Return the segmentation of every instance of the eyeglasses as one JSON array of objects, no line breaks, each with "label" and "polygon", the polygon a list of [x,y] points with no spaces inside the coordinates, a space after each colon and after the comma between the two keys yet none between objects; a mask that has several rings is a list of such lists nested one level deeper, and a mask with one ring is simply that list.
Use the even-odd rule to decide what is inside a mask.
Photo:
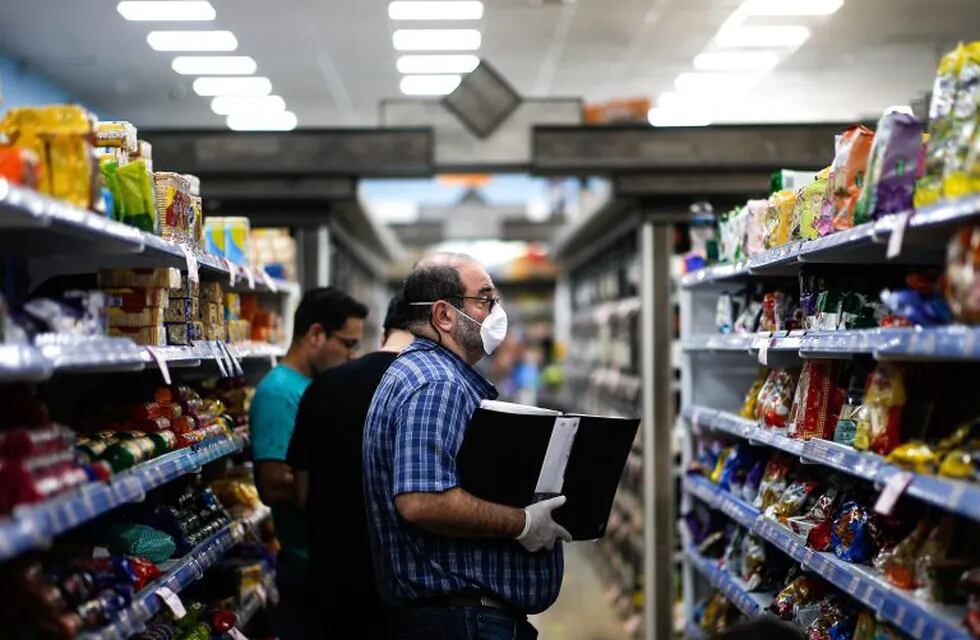
[{"label": "eyeglasses", "polygon": [[480,308],[488,313],[492,312],[494,308],[500,301],[500,297],[482,296],[471,296],[456,295],[447,297],[465,300],[468,299],[478,301]]},{"label": "eyeglasses", "polygon": [[345,347],[349,352],[356,351],[359,346],[359,340],[351,338],[345,338],[341,336],[334,334],[333,338],[334,337],[338,339]]}]

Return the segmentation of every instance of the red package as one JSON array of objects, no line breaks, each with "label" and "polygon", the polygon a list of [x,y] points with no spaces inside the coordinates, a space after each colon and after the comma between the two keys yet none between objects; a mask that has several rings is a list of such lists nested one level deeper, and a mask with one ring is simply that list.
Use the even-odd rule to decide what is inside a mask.
[{"label": "red package", "polygon": [[160,415],[160,417],[128,423],[123,430],[136,431],[147,433],[159,432],[172,429],[172,421],[166,417]]},{"label": "red package", "polygon": [[177,444],[178,448],[184,448],[201,442],[207,437],[203,429],[198,429],[178,434]]},{"label": "red package", "polygon": [[159,404],[155,402],[148,402],[131,406],[128,413],[133,420],[145,420],[157,418],[161,416],[161,408]]},{"label": "red package", "polygon": [[178,417],[182,416],[183,411],[179,404],[170,402],[172,403],[161,404],[161,415],[166,418],[172,420]]},{"label": "red package", "polygon": [[174,402],[175,396],[172,390],[167,387],[159,387],[154,393],[154,401],[161,405],[163,405]]},{"label": "red package", "polygon": [[832,361],[807,361],[803,365],[788,422],[788,436],[805,440],[812,438],[832,439],[843,399],[841,391],[836,387],[837,371],[836,363]]},{"label": "red package", "polygon": [[854,443],[855,448],[870,450],[885,456],[901,443],[901,435],[906,398],[903,370],[898,364],[884,362],[879,364],[868,378],[862,409],[867,419],[858,422]]},{"label": "red package", "polygon": [[796,373],[780,369],[774,369],[770,373],[759,394],[756,407],[756,416],[765,427],[781,429],[786,427],[792,404],[793,396],[796,385]]},{"label": "red package", "polygon": [[134,588],[138,591],[143,589],[147,584],[160,577],[161,572],[155,564],[145,559],[129,555],[128,559],[131,566],[136,577],[134,584]]},{"label": "red package", "polygon": [[29,429],[23,428],[18,428],[0,432],[0,456],[7,457],[25,457],[51,453],[70,447],[74,444],[75,436],[71,430],[59,425]]},{"label": "red package", "polygon": [[759,326],[759,331],[777,331],[777,308],[781,306],[777,298],[782,296],[783,294],[779,292],[772,292],[764,294],[763,301],[763,306],[762,313],[760,317]]},{"label": "red package", "polygon": [[37,188],[42,178],[42,165],[36,153],[29,149],[7,146],[0,146],[0,178],[4,178],[13,184],[26,186],[32,188]]},{"label": "red package", "polygon": [[193,416],[183,415],[171,421],[171,428],[174,432],[179,434],[194,430],[198,424]]}]

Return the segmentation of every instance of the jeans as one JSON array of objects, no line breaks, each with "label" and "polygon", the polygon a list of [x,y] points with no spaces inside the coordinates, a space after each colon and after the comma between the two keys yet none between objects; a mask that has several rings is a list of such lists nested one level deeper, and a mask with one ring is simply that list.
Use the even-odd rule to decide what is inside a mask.
[{"label": "jeans", "polygon": [[399,615],[395,640],[536,640],[538,633],[523,615],[495,608],[468,606],[427,606],[423,607],[405,609]]}]

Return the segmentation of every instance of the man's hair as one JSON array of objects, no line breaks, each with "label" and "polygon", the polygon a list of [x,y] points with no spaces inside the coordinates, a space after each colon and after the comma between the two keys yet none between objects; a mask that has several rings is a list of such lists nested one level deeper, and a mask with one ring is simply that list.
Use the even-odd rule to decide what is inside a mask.
[{"label": "man's hair", "polygon": [[410,322],[409,313],[409,309],[405,304],[401,295],[396,295],[390,299],[383,325],[383,330],[408,330]]},{"label": "man's hair", "polygon": [[445,263],[421,264],[415,268],[405,280],[403,290],[403,297],[408,310],[409,327],[414,328],[428,324],[432,306],[424,305],[411,305],[417,302],[433,302],[444,299],[454,306],[461,308],[462,299],[458,297],[464,295],[465,291],[458,269],[450,264]]},{"label": "man's hair", "polygon": [[295,312],[293,331],[293,342],[297,341],[308,332],[312,325],[317,324],[322,326],[327,335],[331,335],[342,327],[350,317],[364,319],[368,316],[368,308],[364,305],[336,287],[329,286],[322,288],[315,288],[305,292]]}]

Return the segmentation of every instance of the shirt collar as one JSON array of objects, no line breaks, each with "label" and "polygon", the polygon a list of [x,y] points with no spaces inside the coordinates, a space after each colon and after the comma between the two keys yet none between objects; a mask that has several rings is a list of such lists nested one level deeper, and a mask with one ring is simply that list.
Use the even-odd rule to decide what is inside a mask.
[{"label": "shirt collar", "polygon": [[450,350],[430,339],[422,336],[416,336],[414,341],[401,355],[405,355],[414,351],[437,353],[451,362],[453,367],[460,372],[463,377],[472,382],[483,397],[494,400],[498,395],[496,387],[466,361]]}]

